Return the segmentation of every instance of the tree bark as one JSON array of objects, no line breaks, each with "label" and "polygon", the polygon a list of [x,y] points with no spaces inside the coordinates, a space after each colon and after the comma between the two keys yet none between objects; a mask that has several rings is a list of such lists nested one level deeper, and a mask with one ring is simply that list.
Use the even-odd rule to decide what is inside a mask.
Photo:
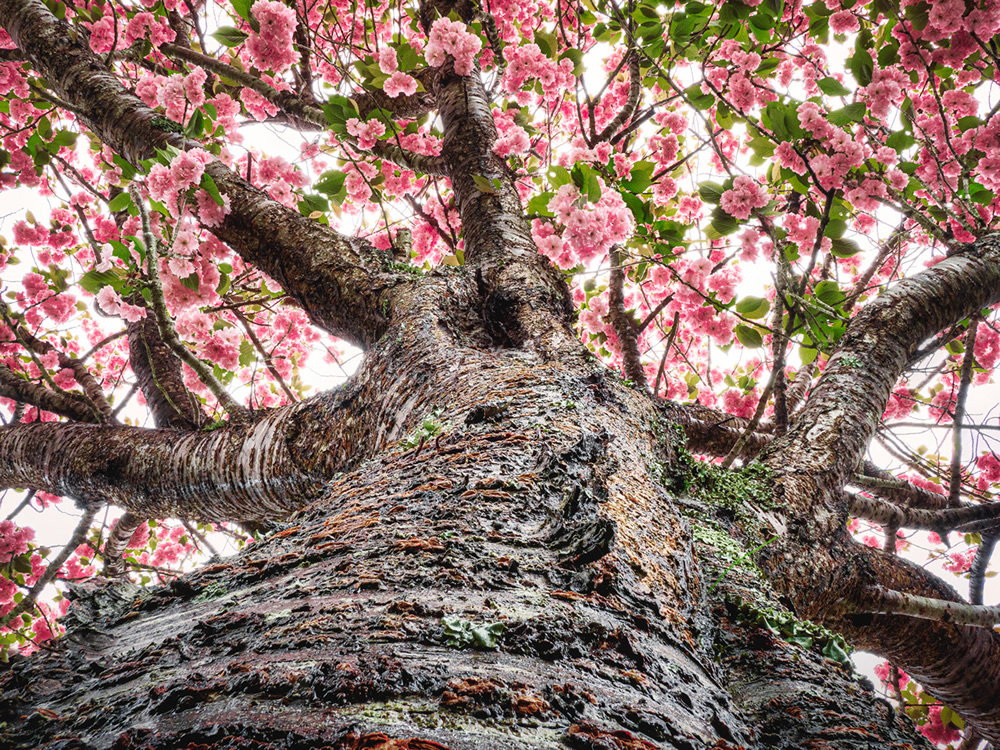
[{"label": "tree bark", "polygon": [[[705,501],[672,429],[645,394],[571,366],[541,362],[515,352],[419,347],[435,382],[424,385],[418,406],[397,397],[399,350],[388,341],[391,356],[377,357],[368,381],[388,384],[374,399],[402,405],[394,438],[378,455],[326,486],[325,493],[269,538],[166,587],[143,592],[98,584],[75,592],[65,650],[15,661],[0,675],[2,738],[13,747],[144,748],[272,746],[354,748],[797,748],[821,740],[826,747],[914,747],[913,735],[891,721],[853,674],[813,651],[778,640],[736,604],[759,596],[763,585],[746,565],[725,572],[714,548],[699,541],[698,528],[726,529],[740,538],[729,511]],[[441,430],[437,437],[416,437],[429,414]]]}]

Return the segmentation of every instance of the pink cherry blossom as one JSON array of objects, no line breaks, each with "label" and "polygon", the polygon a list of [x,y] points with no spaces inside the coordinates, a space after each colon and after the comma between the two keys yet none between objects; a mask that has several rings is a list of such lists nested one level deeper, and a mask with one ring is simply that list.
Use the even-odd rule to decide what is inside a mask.
[{"label": "pink cherry blossom", "polygon": [[294,49],[293,38],[296,26],[296,15],[293,9],[276,0],[258,0],[252,4],[251,13],[259,24],[259,31],[252,31],[246,41],[246,49],[254,65],[261,70],[272,70],[279,73],[285,70],[299,59],[299,53]]},{"label": "pink cherry blossom", "polygon": [[449,55],[454,59],[455,72],[459,75],[468,75],[472,72],[476,56],[482,47],[482,42],[479,37],[468,32],[465,24],[459,21],[451,21],[448,17],[437,18],[432,26],[425,52],[426,61],[433,66],[442,66]]},{"label": "pink cherry blossom", "polygon": [[416,79],[400,71],[395,71],[383,85],[383,89],[387,95],[393,98],[403,95],[413,95],[417,89],[417,83]]},{"label": "pink cherry blossom", "polygon": [[762,208],[767,205],[768,199],[764,188],[750,177],[743,175],[735,177],[733,188],[724,192],[722,195],[720,204],[723,210],[737,219],[747,219],[754,208]]}]

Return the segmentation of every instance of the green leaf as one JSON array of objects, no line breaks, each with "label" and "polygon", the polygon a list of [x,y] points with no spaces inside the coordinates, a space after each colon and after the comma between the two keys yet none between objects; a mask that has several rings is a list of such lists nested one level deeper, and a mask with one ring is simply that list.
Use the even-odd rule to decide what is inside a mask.
[{"label": "green leaf", "polygon": [[548,58],[552,58],[559,47],[558,42],[554,34],[546,32],[536,29],[534,33],[534,42],[539,48],[542,53]]},{"label": "green leaf", "polygon": [[298,208],[301,214],[305,216],[309,216],[315,212],[326,213],[329,209],[329,204],[327,200],[320,195],[312,194],[307,194],[302,197],[298,204]]},{"label": "green leaf", "polygon": [[635,193],[642,193],[651,185],[651,179],[655,166],[653,162],[643,160],[636,163],[632,166],[629,179],[622,182],[623,186]]},{"label": "green leaf", "polygon": [[191,117],[185,130],[185,134],[190,138],[196,139],[200,138],[204,130],[204,117],[200,109],[196,109]]},{"label": "green leaf", "polygon": [[200,279],[197,273],[193,273],[187,277],[179,279],[181,284],[188,289],[194,291],[198,291],[200,284]]},{"label": "green leaf", "polygon": [[858,47],[853,55],[847,61],[847,68],[860,86],[868,86],[872,81],[874,66],[872,58],[869,52],[860,46],[860,41]]},{"label": "green leaf", "polygon": [[126,210],[132,207],[132,200],[129,193],[123,191],[110,201],[107,209],[113,213]]},{"label": "green leaf", "polygon": [[763,344],[763,338],[757,329],[743,324],[738,324],[735,329],[735,335],[742,345],[748,348],[760,348]]},{"label": "green leaf", "polygon": [[242,339],[240,343],[240,347],[239,366],[244,367],[248,366],[253,362],[256,357],[256,352],[252,343],[246,339]]},{"label": "green leaf", "polygon": [[212,198],[216,204],[220,207],[224,205],[224,201],[218,188],[213,178],[208,173],[204,173],[200,182],[200,187],[206,191]]},{"label": "green leaf", "polygon": [[250,21],[252,17],[250,11],[255,0],[231,0],[233,8],[239,16],[241,18],[246,21]]},{"label": "green leaf", "polygon": [[825,645],[822,650],[823,655],[837,662],[845,664],[849,663],[849,656],[834,639],[830,639]]},{"label": "green leaf", "polygon": [[738,301],[735,307],[737,313],[748,319],[757,319],[764,318],[770,310],[771,306],[770,301],[764,298],[749,296]]},{"label": "green leaf", "polygon": [[110,285],[117,290],[119,290],[122,282],[122,278],[120,272],[113,270],[102,272],[91,270],[82,275],[78,283],[80,287],[92,294],[97,294],[98,291],[105,286]]},{"label": "green leaf", "polygon": [[700,184],[698,188],[700,198],[706,203],[717,205],[720,203],[722,194],[726,191],[724,186],[714,182],[707,181]]},{"label": "green leaf", "polygon": [[234,27],[228,26],[221,26],[214,32],[210,36],[221,44],[227,47],[232,47],[239,46],[248,38],[248,34]]},{"label": "green leaf", "polygon": [[836,238],[831,240],[831,251],[834,256],[841,258],[848,258],[862,251],[861,247],[852,239]]},{"label": "green leaf", "polygon": [[602,192],[599,179],[597,172],[587,163],[578,163],[572,168],[571,175],[574,183],[588,199],[592,203],[599,202]]},{"label": "green leaf", "polygon": [[123,180],[130,181],[135,177],[136,171],[130,163],[120,156],[116,154],[113,158],[113,162],[121,171]]},{"label": "green leaf", "polygon": [[816,284],[814,291],[814,296],[828,306],[835,307],[840,304],[846,299],[846,295],[841,291],[836,281],[830,280],[823,280]]},{"label": "green leaf", "polygon": [[344,172],[337,170],[330,170],[323,173],[313,186],[316,190],[329,196],[334,196],[340,193],[344,186],[346,175]]},{"label": "green leaf", "polygon": [[718,239],[733,233],[739,228],[739,221],[723,211],[718,207],[713,213],[712,219],[710,224],[706,231],[706,236],[710,239]]},{"label": "green leaf", "polygon": [[583,74],[585,68],[583,60],[583,51],[579,49],[566,49],[560,56],[560,60],[565,59],[569,59],[574,63],[573,76],[579,76]]},{"label": "green leaf", "polygon": [[67,130],[60,130],[55,135],[53,139],[53,144],[59,147],[66,147],[70,148],[76,145],[78,134]]},{"label": "green leaf", "polygon": [[622,198],[629,207],[638,224],[649,223],[652,219],[652,214],[647,204],[639,198],[631,193],[626,192],[621,194]]},{"label": "green leaf", "polygon": [[483,193],[490,194],[496,194],[496,190],[491,180],[481,175],[472,175],[473,180],[478,190]]},{"label": "green leaf", "polygon": [[851,91],[836,79],[832,77],[826,77],[817,81],[818,88],[824,93],[831,96],[845,96],[850,95]]},{"label": "green leaf", "polygon": [[572,181],[569,171],[564,167],[557,165],[551,165],[547,171],[547,175],[549,182],[552,187],[559,187]]},{"label": "green leaf", "polygon": [[829,113],[828,120],[834,125],[842,127],[852,122],[862,122],[866,111],[866,107],[864,103],[856,102]]},{"label": "green leaf", "polygon": [[223,272],[220,265],[220,281],[216,289],[216,294],[220,297],[224,296],[228,291],[231,285],[231,277],[228,272]]},{"label": "green leaf", "polygon": [[485,649],[496,649],[499,644],[499,640],[505,628],[504,624],[499,622],[489,624],[472,628],[472,642],[475,647]]},{"label": "green leaf", "polygon": [[526,209],[529,214],[550,216],[554,215],[549,211],[548,206],[549,201],[553,195],[552,191],[547,191],[532,197],[527,203]]},{"label": "green leaf", "polygon": [[685,89],[684,94],[693,107],[699,110],[706,110],[712,107],[715,102],[715,98],[712,94],[702,92],[701,88],[701,84],[695,84]]},{"label": "green leaf", "polygon": [[908,132],[900,130],[892,133],[886,141],[886,145],[892,148],[899,153],[915,144],[915,139]]}]

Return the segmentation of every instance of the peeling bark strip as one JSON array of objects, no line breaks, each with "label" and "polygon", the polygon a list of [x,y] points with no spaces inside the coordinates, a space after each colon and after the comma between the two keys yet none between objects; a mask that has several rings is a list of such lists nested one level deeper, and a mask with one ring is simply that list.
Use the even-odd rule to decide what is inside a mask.
[{"label": "peeling bark strip", "polygon": [[[278,203],[215,160],[205,168],[223,194],[231,199],[232,211],[214,233],[248,261],[276,280],[309,314],[314,324],[363,348],[370,346],[386,328],[382,299],[385,289],[400,281],[394,275],[380,270],[381,255],[365,241],[346,237]],[[185,148],[202,146],[158,128],[156,113],[125,88],[97,55],[75,38],[70,26],[54,17],[40,0],[0,0],[0,23],[54,92],[74,107],[78,116],[105,144],[135,166],[155,154],[155,149],[170,144]]]}]

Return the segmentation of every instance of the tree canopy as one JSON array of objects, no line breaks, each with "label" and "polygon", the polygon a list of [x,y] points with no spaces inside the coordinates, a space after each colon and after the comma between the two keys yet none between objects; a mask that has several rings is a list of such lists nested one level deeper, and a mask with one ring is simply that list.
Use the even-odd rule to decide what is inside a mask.
[{"label": "tree canopy", "polygon": [[[990,234],[1000,207],[1000,0],[655,2],[651,0],[226,1],[0,0],[0,190],[39,197],[32,209],[7,216],[0,248],[0,487],[28,489],[27,497],[8,493],[0,528],[0,649],[31,654],[57,636],[68,601],[42,592],[48,584],[105,574],[162,583],[227,534],[239,547],[291,513],[393,431],[385,425],[365,433],[356,389],[314,395],[309,371],[341,372],[355,348],[389,358],[387,339],[438,335],[400,322],[452,294],[448,278],[473,280],[479,307],[454,291],[454,330],[481,316],[492,346],[520,350],[544,360],[598,361],[667,410],[687,433],[692,451],[727,468],[759,457],[772,469],[784,516],[760,552],[762,569],[793,598],[819,591],[808,615],[855,622],[847,640],[867,648],[865,625],[874,615],[903,614],[921,630],[900,634],[884,682],[933,743],[957,742],[966,716],[983,738],[1000,739],[999,677],[975,674],[975,659],[995,659],[1000,612],[983,592],[1000,527],[995,414],[985,406],[1000,353],[1000,242]],[[62,553],[38,545],[29,509],[65,504],[72,497],[81,523]],[[417,452],[441,433],[432,415],[407,438]],[[967,595],[894,555],[932,563]],[[923,661],[910,652],[943,645],[951,621],[968,626]],[[912,656],[927,693],[896,667]],[[270,147],[255,134],[267,126],[285,145]],[[126,512],[109,525],[108,504]]]}]

